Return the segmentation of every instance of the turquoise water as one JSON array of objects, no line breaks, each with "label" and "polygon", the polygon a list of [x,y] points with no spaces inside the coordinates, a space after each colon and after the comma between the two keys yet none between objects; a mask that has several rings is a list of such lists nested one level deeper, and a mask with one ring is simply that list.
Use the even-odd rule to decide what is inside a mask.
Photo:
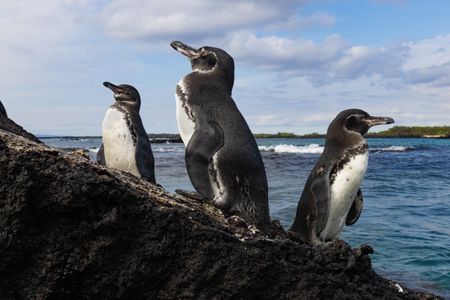
[{"label": "turquoise water", "polygon": [[[345,228],[341,238],[355,247],[363,243],[371,245],[376,251],[372,256],[373,266],[377,272],[411,288],[429,290],[450,299],[450,139],[369,139],[370,155],[368,169],[362,187],[364,198],[364,210],[359,220],[355,225]],[[324,145],[324,139],[260,139],[258,141],[265,165],[269,184],[270,207],[272,219],[279,219],[286,228],[290,226],[295,215],[297,203],[307,177],[319,157]],[[157,181],[170,191],[180,188],[192,189],[184,166],[184,146],[180,144],[153,144]],[[100,143],[100,139],[70,139],[52,138],[43,141],[50,145],[60,147],[77,147],[91,149],[93,156]]]},{"label": "turquoise water", "polygon": [[[377,272],[404,283],[410,288],[436,290],[438,294],[450,298],[450,139],[369,139],[370,156],[368,169],[362,187],[364,198],[364,210],[358,222],[352,226],[346,227],[341,237],[355,247],[363,243],[371,245],[376,251],[372,256],[373,265]],[[310,170],[319,157],[320,153],[311,153],[325,144],[323,139],[303,139],[301,140],[259,140],[260,148],[271,150],[273,145],[293,145],[298,147],[298,151],[307,153],[293,153],[294,147],[277,147],[279,152],[263,153],[270,189],[271,214],[273,218],[278,218],[287,227],[292,223],[298,199]]]}]

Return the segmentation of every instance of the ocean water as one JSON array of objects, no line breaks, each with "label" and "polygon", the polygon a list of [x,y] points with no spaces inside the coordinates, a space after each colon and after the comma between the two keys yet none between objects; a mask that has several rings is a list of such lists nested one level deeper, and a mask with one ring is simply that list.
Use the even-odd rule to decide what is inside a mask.
[{"label": "ocean water", "polygon": [[[356,247],[364,243],[371,245],[375,251],[372,257],[373,267],[379,274],[395,280],[410,288],[431,291],[450,300],[450,139],[385,139],[368,139],[370,152],[368,169],[362,186],[364,201],[364,207],[361,217],[353,226],[345,227],[341,238]],[[269,186],[270,211],[273,219],[279,219],[286,229],[290,226],[294,218],[298,200],[310,171],[318,159],[323,149],[324,139],[257,139],[265,165]],[[184,164],[184,144],[152,144],[155,160],[157,181],[172,193],[176,188],[192,189]],[[101,142],[100,138],[50,138],[42,140],[48,145],[61,148],[84,148],[90,150],[90,154],[93,158]]]}]

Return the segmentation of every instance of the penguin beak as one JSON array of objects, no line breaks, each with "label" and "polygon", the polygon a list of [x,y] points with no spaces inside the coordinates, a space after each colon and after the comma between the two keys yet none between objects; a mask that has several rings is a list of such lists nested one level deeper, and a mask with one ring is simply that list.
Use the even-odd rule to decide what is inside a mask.
[{"label": "penguin beak", "polygon": [[119,102],[121,102],[128,101],[127,97],[124,96],[127,94],[126,90],[119,86],[117,86],[109,82],[104,82],[103,85],[109,89],[113,91],[115,100]]},{"label": "penguin beak", "polygon": [[202,55],[202,51],[198,49],[194,49],[194,48],[183,43],[179,41],[173,41],[170,45],[171,45],[171,47],[180,53],[184,55],[190,59],[192,59],[200,57]]},{"label": "penguin beak", "polygon": [[386,117],[380,117],[368,116],[370,117],[365,117],[362,121],[369,127],[375,126],[377,125],[381,125],[394,123],[394,121],[392,118]]},{"label": "penguin beak", "polygon": [[122,91],[122,87],[121,89],[120,87],[113,84],[109,82],[104,82],[103,85],[114,92],[115,94]]}]

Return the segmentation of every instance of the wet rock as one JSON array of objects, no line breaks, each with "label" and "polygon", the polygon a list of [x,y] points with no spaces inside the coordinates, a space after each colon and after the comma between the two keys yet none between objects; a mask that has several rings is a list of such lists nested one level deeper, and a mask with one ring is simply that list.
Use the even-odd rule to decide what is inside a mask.
[{"label": "wet rock", "polygon": [[202,299],[221,298],[275,299],[435,299],[434,296],[414,292],[403,287],[402,291],[393,283],[377,275],[370,265],[371,247],[365,246],[354,250],[343,241],[337,241],[314,248],[286,232],[274,221],[270,236],[266,236],[240,218],[232,217],[227,218],[213,206],[170,194],[163,189],[126,173],[108,169],[76,155],[57,150],[10,133],[0,130],[0,298],[25,299],[166,299],[189,298]]}]

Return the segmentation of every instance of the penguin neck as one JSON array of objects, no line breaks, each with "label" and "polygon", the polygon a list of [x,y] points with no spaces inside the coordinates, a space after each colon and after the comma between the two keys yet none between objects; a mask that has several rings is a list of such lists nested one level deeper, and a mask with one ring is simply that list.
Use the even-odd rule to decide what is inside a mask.
[{"label": "penguin neck", "polygon": [[364,147],[367,143],[366,139],[361,135],[357,133],[349,132],[345,132],[344,134],[340,135],[334,135],[331,137],[327,137],[326,139],[325,148],[328,149],[344,149],[349,147],[356,148],[360,147]]},{"label": "penguin neck", "polygon": [[199,78],[205,77],[208,81],[213,81],[229,94],[230,94],[231,96],[234,83],[234,71],[227,70],[222,68],[220,69],[215,69],[211,71],[201,71],[197,70],[191,73],[191,75],[192,75]]},{"label": "penguin neck", "polygon": [[233,70],[229,70],[225,69],[226,70],[222,70],[220,73],[221,78],[223,78],[224,85],[229,89],[229,94],[231,95],[234,84],[234,68]]},{"label": "penguin neck", "polygon": [[134,114],[139,114],[140,107],[139,104],[137,108],[136,109],[135,104],[133,104],[125,102],[119,102],[117,101],[111,105],[111,108],[114,108],[120,111],[129,115]]}]

